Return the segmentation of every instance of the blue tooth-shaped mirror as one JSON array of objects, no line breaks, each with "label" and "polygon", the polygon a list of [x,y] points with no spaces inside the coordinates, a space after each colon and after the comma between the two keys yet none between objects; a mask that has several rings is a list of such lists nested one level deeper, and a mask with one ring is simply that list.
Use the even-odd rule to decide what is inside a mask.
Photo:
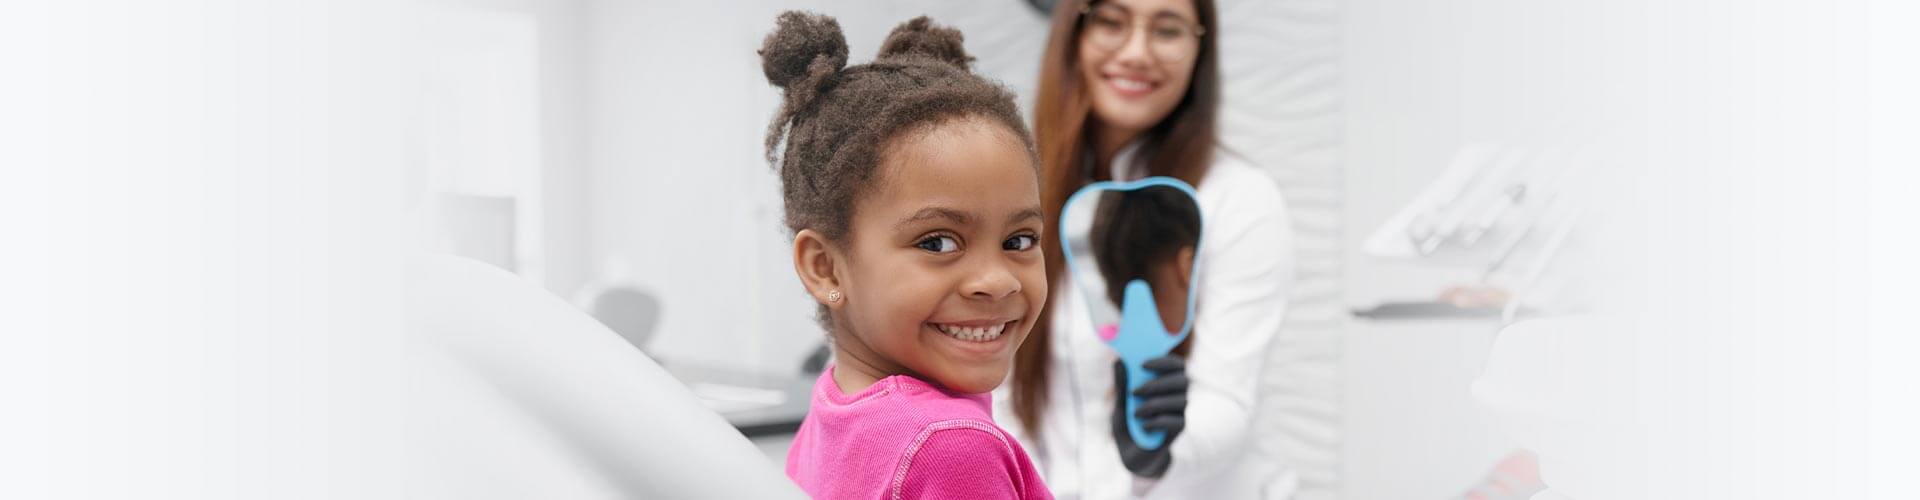
[{"label": "blue tooth-shaped mirror", "polygon": [[1130,435],[1141,449],[1157,449],[1165,443],[1165,432],[1144,430],[1134,413],[1141,401],[1132,392],[1156,376],[1144,368],[1144,362],[1170,353],[1191,333],[1202,219],[1192,186],[1169,177],[1151,177],[1134,181],[1092,183],[1070,196],[1061,213],[1061,241],[1073,289],[1084,299],[1093,332],[1115,351],[1127,374],[1125,417]]}]

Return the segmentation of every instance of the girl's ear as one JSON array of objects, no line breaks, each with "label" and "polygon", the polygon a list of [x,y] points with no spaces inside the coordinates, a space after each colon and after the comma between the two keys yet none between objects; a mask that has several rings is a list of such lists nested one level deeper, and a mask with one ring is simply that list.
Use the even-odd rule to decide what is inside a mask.
[{"label": "girl's ear", "polygon": [[794,264],[795,270],[803,285],[817,302],[833,309],[838,309],[846,302],[845,297],[849,292],[842,289],[844,281],[841,277],[842,267],[838,249],[821,234],[810,229],[803,229],[794,236]]}]

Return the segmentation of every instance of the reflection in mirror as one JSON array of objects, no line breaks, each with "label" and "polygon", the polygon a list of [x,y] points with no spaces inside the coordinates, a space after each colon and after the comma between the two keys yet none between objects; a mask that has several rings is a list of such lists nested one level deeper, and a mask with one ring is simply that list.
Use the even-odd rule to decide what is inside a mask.
[{"label": "reflection in mirror", "polygon": [[1152,178],[1132,183],[1100,183],[1088,187],[1065,206],[1061,228],[1068,248],[1070,274],[1075,288],[1085,297],[1097,329],[1104,338],[1114,333],[1121,319],[1120,308],[1125,302],[1125,291],[1129,283],[1138,279],[1147,285],[1164,331],[1176,335],[1187,329],[1194,265],[1201,234],[1201,220],[1198,205],[1178,181],[1165,178]]},{"label": "reflection in mirror", "polygon": [[1143,368],[1145,362],[1177,351],[1184,355],[1184,346],[1191,333],[1196,294],[1194,284],[1202,232],[1202,217],[1191,186],[1168,177],[1154,177],[1128,182],[1095,182],[1070,197],[1062,210],[1061,239],[1072,287],[1086,306],[1095,334],[1113,349],[1126,371],[1128,428],[1136,443],[1147,450],[1159,447],[1165,433],[1144,431],[1132,413],[1139,403],[1133,391],[1155,376]]},{"label": "reflection in mirror", "polygon": [[1167,186],[1152,186],[1130,191],[1108,191],[1101,194],[1089,236],[1093,258],[1104,281],[1106,297],[1111,304],[1123,304],[1125,284],[1135,279],[1144,280],[1150,289],[1165,330],[1175,333],[1185,329],[1187,296],[1190,290],[1193,260],[1199,241],[1201,219],[1193,199],[1177,189]]}]

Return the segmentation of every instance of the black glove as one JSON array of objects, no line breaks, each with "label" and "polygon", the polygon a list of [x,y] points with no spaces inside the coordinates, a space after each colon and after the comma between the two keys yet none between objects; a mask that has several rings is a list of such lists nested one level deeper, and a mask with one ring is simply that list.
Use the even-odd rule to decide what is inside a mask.
[{"label": "black glove", "polygon": [[[1143,399],[1136,412],[1144,430],[1164,431],[1166,437],[1158,449],[1144,450],[1136,444],[1128,430],[1125,416],[1126,398],[1117,395],[1112,413],[1112,432],[1123,464],[1136,476],[1147,478],[1158,478],[1164,475],[1172,460],[1170,451],[1172,443],[1184,428],[1184,418],[1189,382],[1184,370],[1184,360],[1176,355],[1171,354],[1145,362],[1143,368],[1156,374],[1154,378],[1135,390],[1133,394]],[[1127,384],[1127,373],[1123,364],[1116,360],[1114,367],[1116,392],[1123,391]]]}]

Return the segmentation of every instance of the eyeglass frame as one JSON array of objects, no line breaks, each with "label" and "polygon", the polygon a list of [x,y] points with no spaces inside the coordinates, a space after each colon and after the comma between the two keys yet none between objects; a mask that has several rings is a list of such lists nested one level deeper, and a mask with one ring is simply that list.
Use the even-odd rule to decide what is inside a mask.
[{"label": "eyeglass frame", "polygon": [[[1078,36],[1088,36],[1087,21],[1093,13],[1096,4],[1108,3],[1101,0],[1089,0],[1081,2],[1079,10],[1079,31]],[[1166,13],[1161,13],[1187,25],[1195,39],[1204,41],[1207,33],[1207,27],[1199,22],[1190,20],[1176,14]],[[1110,52],[1124,47],[1138,31],[1134,26],[1134,19],[1132,15],[1132,10],[1124,6],[1116,6],[1119,8],[1128,11],[1126,37],[1121,39],[1119,45],[1102,49]],[[1150,29],[1151,22],[1144,24]],[[1147,44],[1152,45],[1151,39]],[[1156,51],[1155,55],[1160,56]]]}]

